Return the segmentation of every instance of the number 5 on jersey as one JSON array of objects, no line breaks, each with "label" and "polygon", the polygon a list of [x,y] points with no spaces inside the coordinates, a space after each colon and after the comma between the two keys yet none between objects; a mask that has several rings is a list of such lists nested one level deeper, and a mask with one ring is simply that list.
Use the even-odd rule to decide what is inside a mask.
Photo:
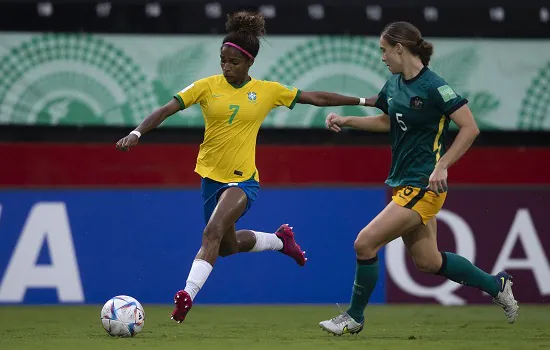
[{"label": "number 5 on jersey", "polygon": [[238,105],[230,105],[229,108],[232,112],[232,114],[229,119],[228,124],[232,124],[232,123],[240,108],[240,106]]},{"label": "number 5 on jersey", "polygon": [[404,115],[400,113],[396,113],[396,119],[398,124],[403,131],[407,131],[407,127],[403,120],[401,119],[400,118]]}]

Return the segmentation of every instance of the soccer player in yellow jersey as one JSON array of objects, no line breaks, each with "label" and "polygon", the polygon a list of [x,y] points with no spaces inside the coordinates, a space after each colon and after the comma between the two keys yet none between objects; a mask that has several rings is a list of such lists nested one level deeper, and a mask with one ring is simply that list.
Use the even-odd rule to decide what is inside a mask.
[{"label": "soccer player in yellow jersey", "polygon": [[126,151],[137,144],[140,136],[161,124],[169,116],[196,103],[200,104],[205,121],[205,136],[200,148],[195,170],[202,178],[201,186],[206,226],[203,233],[202,245],[192,265],[185,288],[177,292],[174,298],[175,308],[171,318],[178,322],[182,322],[191,308],[194,298],[207,279],[218,256],[227,256],[240,252],[279,251],[291,257],[302,267],[306,261],[305,254],[297,244],[291,227],[283,225],[273,234],[247,230],[236,231],[235,224],[251,206],[259,190],[259,172],[255,165],[255,151],[257,134],[264,119],[273,108],[283,106],[292,109],[296,103],[321,106],[364,105],[374,106],[375,98],[368,99],[344,96],[327,92],[306,92],[276,82],[257,80],[249,76],[249,69],[253,64],[260,47],[259,37],[265,34],[265,21],[261,14],[242,11],[228,16],[226,27],[229,33],[223,40],[220,51],[222,74],[208,77],[192,83],[178,93],[169,103],[153,112],[134,131],[116,143],[119,150]]}]

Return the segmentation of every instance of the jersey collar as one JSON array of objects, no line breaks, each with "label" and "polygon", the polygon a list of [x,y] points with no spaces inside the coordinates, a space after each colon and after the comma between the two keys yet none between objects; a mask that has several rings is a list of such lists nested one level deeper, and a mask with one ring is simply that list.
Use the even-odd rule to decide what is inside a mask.
[{"label": "jersey collar", "polygon": [[253,80],[251,76],[250,79],[251,80],[247,80],[243,82],[243,83],[239,85],[230,83],[226,81],[229,84],[234,88],[237,89],[239,89],[243,87],[249,83]]},{"label": "jersey collar", "polygon": [[408,80],[406,79],[402,76],[402,80],[405,84],[409,84],[415,81],[421,77],[421,75],[428,70],[428,67],[426,66],[424,66],[418,74],[414,77]]}]

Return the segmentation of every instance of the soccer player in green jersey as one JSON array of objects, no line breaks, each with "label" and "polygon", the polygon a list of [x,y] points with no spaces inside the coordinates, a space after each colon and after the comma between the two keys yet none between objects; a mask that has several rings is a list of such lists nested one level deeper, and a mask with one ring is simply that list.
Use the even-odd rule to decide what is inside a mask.
[{"label": "soccer player in green jersey", "polygon": [[[444,203],[447,193],[447,171],[469,148],[479,133],[478,128],[466,100],[460,96],[440,77],[428,68],[434,45],[423,39],[419,30],[408,22],[394,22],[385,27],[380,38],[381,59],[388,67],[392,75],[379,93],[375,104],[383,113],[373,117],[344,117],[333,114],[327,115],[326,124],[328,129],[338,132],[343,126],[370,131],[390,133],[392,152],[391,170],[385,183],[393,188],[392,201],[365,228],[360,231],[354,244],[357,260],[356,271],[350,306],[348,310],[333,318],[320,323],[321,328],[335,335],[360,332],[364,325],[364,311],[377,281],[379,272],[377,252],[386,244],[397,238],[401,237],[417,268],[424,272],[437,274],[456,282],[483,290],[493,297],[493,301],[502,307],[508,322],[513,324],[518,314],[518,305],[512,293],[512,277],[503,271],[495,276],[484,272],[462,256],[438,250],[436,215]],[[460,129],[451,147],[445,150],[445,140],[450,120],[454,121]]]}]

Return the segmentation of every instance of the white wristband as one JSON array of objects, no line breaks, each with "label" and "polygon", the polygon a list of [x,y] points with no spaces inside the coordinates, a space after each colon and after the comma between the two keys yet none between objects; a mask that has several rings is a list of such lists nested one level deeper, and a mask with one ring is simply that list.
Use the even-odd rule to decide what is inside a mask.
[{"label": "white wristband", "polygon": [[363,105],[363,107],[366,103],[366,99],[362,97],[360,99],[359,105]]},{"label": "white wristband", "polygon": [[130,134],[134,134],[135,135],[139,138],[141,137],[141,133],[139,131],[135,130],[134,130],[130,132]]}]

